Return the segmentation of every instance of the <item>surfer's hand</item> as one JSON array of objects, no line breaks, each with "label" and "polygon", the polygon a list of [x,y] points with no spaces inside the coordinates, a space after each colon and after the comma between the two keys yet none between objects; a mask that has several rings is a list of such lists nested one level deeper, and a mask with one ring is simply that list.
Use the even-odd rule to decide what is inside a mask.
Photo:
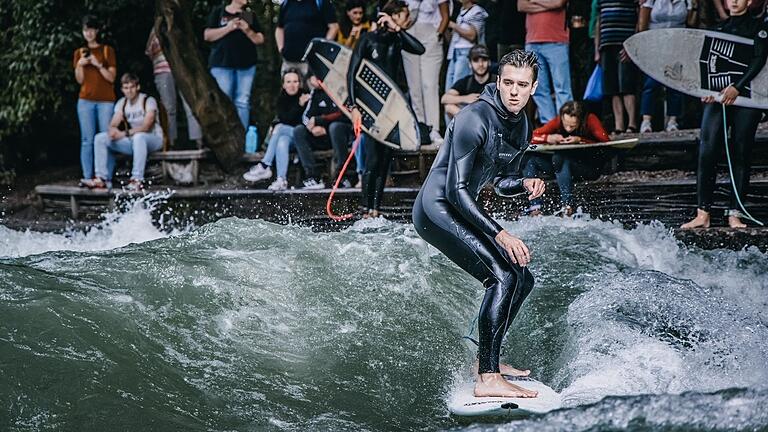
[{"label": "surfer's hand", "polygon": [[523,186],[530,194],[528,198],[530,201],[539,197],[544,194],[545,188],[545,183],[541,179],[537,178],[529,178],[523,180]]},{"label": "surfer's hand", "polygon": [[620,61],[623,63],[630,63],[631,61],[631,59],[624,48],[623,47],[620,51],[619,55],[620,57]]},{"label": "surfer's hand", "polygon": [[362,115],[357,107],[354,107],[351,112],[352,125],[361,124],[362,116]]},{"label": "surfer's hand", "polygon": [[735,101],[739,94],[739,91],[732,85],[730,85],[724,89],[720,92],[721,96],[721,103],[724,105],[732,105]]},{"label": "surfer's hand", "polygon": [[555,145],[560,143],[564,139],[562,135],[558,134],[549,134],[546,139],[548,144],[550,144]]},{"label": "surfer's hand", "polygon": [[399,26],[395,23],[391,16],[385,13],[380,12],[378,17],[377,24],[386,28],[397,32],[401,30]]},{"label": "surfer's hand", "polygon": [[505,249],[513,263],[524,267],[531,261],[529,250],[522,240],[510,234],[505,230],[503,230],[497,234],[495,238],[496,242]]},{"label": "surfer's hand", "polygon": [[706,96],[701,98],[702,103],[709,104],[716,102],[716,98],[713,96]]}]

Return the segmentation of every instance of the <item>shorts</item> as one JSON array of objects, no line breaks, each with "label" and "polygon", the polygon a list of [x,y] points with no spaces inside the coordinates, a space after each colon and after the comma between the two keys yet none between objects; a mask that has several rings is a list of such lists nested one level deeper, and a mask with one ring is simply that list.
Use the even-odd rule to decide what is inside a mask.
[{"label": "shorts", "polygon": [[600,63],[603,70],[603,94],[607,96],[635,94],[638,86],[638,74],[636,66],[632,62],[622,63],[620,57],[621,45],[609,45],[600,49]]}]

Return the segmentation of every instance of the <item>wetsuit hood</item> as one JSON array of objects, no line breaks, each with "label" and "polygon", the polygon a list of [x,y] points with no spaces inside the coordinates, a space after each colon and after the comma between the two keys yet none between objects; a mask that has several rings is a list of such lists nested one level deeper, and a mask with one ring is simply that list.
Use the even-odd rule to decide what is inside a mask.
[{"label": "wetsuit hood", "polygon": [[518,122],[523,118],[524,114],[522,110],[519,113],[515,114],[507,110],[501,99],[501,95],[496,83],[490,83],[485,86],[483,91],[480,96],[480,100],[481,100],[491,105],[500,117],[514,124]]}]

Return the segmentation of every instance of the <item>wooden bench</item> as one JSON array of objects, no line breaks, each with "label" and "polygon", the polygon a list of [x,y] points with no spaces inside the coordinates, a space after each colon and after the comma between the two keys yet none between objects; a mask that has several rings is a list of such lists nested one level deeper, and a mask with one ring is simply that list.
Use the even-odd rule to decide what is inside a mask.
[{"label": "wooden bench", "polygon": [[[326,167],[329,177],[331,177],[335,171],[335,164],[333,158],[334,154],[332,149],[325,150],[314,150],[313,153],[316,161],[318,165],[327,165]],[[241,161],[248,164],[255,164],[261,161],[264,156],[264,152],[257,152],[255,153],[244,153],[241,157]],[[301,177],[300,173],[297,169],[293,174],[294,181],[298,183]],[[298,157],[296,153],[291,153],[289,156],[289,161],[293,161]],[[290,170],[291,164],[289,164],[289,172]]]},{"label": "wooden bench", "polygon": [[199,170],[200,172],[199,162],[208,158],[212,152],[208,149],[198,149],[194,150],[175,150],[155,152],[148,154],[148,161],[161,161],[164,180],[170,178],[170,172],[169,163],[191,163],[192,181],[192,185],[198,185],[199,181]]}]

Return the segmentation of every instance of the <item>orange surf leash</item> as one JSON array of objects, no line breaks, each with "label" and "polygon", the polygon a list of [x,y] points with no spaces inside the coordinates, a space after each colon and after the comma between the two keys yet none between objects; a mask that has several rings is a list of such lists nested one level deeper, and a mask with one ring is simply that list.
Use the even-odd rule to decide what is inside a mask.
[{"label": "orange surf leash", "polygon": [[332,208],[332,203],[335,193],[347,170],[349,164],[352,159],[353,158],[361,140],[361,124],[358,120],[353,126],[353,128],[355,139],[350,153],[342,168],[339,173],[331,191],[326,204],[326,210],[328,217],[335,221],[343,221],[353,217],[355,213],[350,213],[342,215],[334,215]]}]

